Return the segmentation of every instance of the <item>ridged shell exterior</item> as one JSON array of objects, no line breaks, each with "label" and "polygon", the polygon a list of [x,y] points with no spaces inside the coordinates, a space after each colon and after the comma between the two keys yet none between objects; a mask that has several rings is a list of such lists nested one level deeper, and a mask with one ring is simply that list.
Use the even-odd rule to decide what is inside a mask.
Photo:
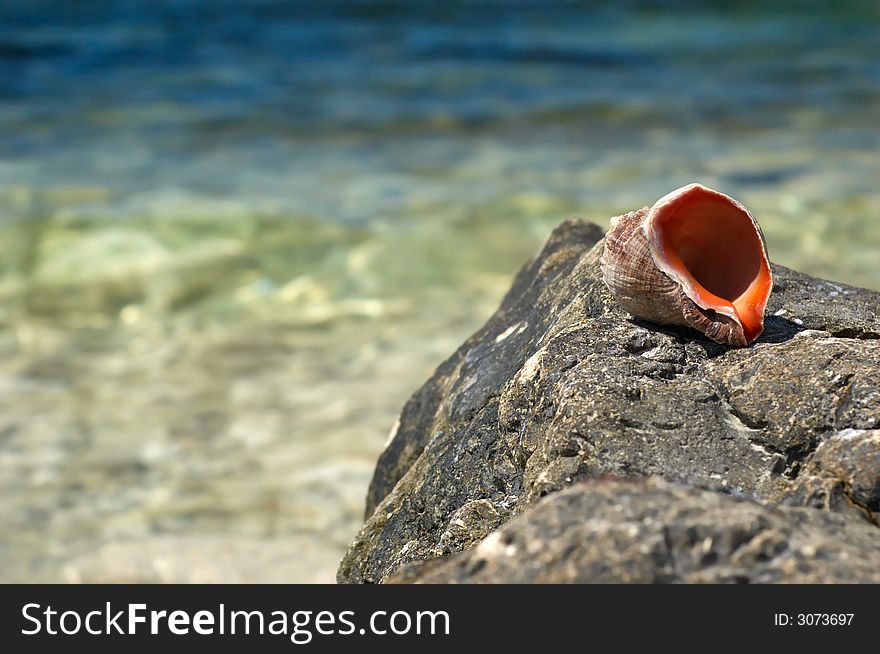
[{"label": "ridged shell exterior", "polygon": [[690,327],[697,330],[716,342],[742,348],[748,344],[742,325],[736,319],[699,306],[688,297],[680,284],[673,280],[658,268],[651,251],[651,247],[643,227],[650,211],[648,206],[638,210],[613,218],[605,240],[605,247],[600,262],[604,281],[620,305],[634,316],[660,324]]}]

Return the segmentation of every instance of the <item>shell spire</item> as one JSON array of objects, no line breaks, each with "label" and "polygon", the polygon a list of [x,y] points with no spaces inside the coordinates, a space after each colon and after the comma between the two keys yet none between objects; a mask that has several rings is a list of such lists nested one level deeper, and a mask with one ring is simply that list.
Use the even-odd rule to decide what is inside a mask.
[{"label": "shell spire", "polygon": [[654,205],[613,218],[600,262],[604,281],[620,305],[633,315],[656,323],[692,327],[716,342],[742,348],[757,339],[763,331],[765,308],[774,284],[763,233],[752,215],[741,203],[722,193],[695,183],[676,190],[658,200]]}]

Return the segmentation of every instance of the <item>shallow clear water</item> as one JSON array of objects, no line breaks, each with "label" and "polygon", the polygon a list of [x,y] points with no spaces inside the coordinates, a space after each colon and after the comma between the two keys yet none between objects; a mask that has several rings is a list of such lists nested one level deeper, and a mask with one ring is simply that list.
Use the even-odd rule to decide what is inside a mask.
[{"label": "shallow clear water", "polygon": [[721,13],[704,13],[693,2],[619,3],[613,10],[588,3],[423,2],[105,1],[5,2],[0,10],[0,431],[0,580],[173,581],[328,581],[357,526],[373,464],[400,406],[431,370],[492,312],[514,273],[562,218],[577,214],[602,222],[695,179],[736,196],[759,216],[773,260],[807,272],[880,289],[880,49],[878,8],[870,1],[832,10],[826,4],[740,3]]}]

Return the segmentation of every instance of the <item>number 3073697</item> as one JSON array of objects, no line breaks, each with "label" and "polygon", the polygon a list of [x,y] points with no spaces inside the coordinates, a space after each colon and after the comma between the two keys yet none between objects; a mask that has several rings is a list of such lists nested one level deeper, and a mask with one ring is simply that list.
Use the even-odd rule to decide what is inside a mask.
[{"label": "number 3073697", "polygon": [[792,615],[783,613],[774,614],[774,626],[787,626],[791,625],[802,626],[850,626],[854,617],[854,613],[801,613]]}]

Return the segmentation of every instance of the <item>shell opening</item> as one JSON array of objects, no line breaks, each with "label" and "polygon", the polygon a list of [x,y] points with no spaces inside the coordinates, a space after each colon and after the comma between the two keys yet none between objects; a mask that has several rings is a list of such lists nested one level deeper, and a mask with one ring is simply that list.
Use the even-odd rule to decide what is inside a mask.
[{"label": "shell opening", "polygon": [[734,317],[739,321],[749,342],[758,336],[763,328],[763,315],[769,288],[772,283],[771,273],[765,257],[763,242],[751,217],[745,209],[723,194],[696,185],[691,191],[671,198],[654,217],[654,227],[658,238],[655,243],[662,253],[666,267],[671,268],[681,280],[689,297],[701,307]]}]

